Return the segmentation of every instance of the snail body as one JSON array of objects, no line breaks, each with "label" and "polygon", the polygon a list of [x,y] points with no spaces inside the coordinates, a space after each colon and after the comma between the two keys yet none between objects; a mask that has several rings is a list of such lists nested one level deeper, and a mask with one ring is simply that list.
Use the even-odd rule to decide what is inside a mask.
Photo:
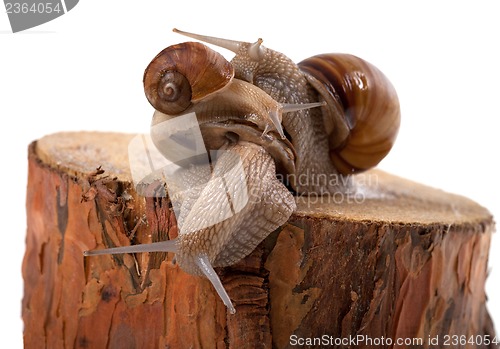
[{"label": "snail body", "polygon": [[[389,81],[377,68],[355,56],[342,54],[328,54],[315,56],[296,64],[283,54],[264,47],[261,39],[252,44],[175,31],[184,35],[229,49],[236,54],[231,62],[203,44],[191,42],[170,46],[159,53],[148,66],[144,75],[145,96],[156,110],[153,117],[151,136],[157,148],[167,159],[174,158],[179,151],[165,140],[178,138],[181,133],[156,127],[189,113],[194,113],[206,148],[221,151],[207,162],[181,162],[176,174],[181,187],[192,188],[170,198],[178,209],[179,238],[173,240],[144,245],[137,245],[90,251],[85,255],[165,251],[174,252],[179,265],[185,272],[208,277],[231,313],[236,311],[213,268],[232,265],[246,256],[270,233],[286,222],[297,206],[290,189],[299,195],[333,193],[345,190],[345,181],[329,181],[328,178],[353,174],[374,167],[391,149],[399,129],[400,111],[396,93]],[[305,175],[311,179],[304,182],[296,179]],[[283,181],[277,180],[277,173],[282,175]],[[328,179],[319,182],[315,176]],[[229,205],[222,205],[229,197]]]}]

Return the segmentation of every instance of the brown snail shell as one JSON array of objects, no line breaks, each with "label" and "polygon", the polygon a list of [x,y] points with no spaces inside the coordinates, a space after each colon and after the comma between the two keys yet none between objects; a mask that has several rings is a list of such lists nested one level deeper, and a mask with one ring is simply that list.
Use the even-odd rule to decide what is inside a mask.
[{"label": "brown snail shell", "polygon": [[[318,98],[327,101],[321,112],[300,112],[283,120],[283,124],[299,154],[297,167],[299,176],[309,168],[315,173],[348,175],[366,170],[375,166],[385,157],[392,147],[399,129],[400,113],[398,98],[394,88],[385,75],[373,65],[355,56],[347,54],[322,54],[306,59],[297,65],[283,54],[263,47],[261,39],[254,43],[239,42],[180,32],[185,35],[229,49],[237,54],[231,61],[235,68],[235,77],[249,82],[264,90],[277,101],[289,103],[298,103],[315,102]],[[322,187],[293,185],[299,192],[324,192]],[[329,157],[334,168],[325,163]],[[323,121],[320,126],[317,119],[322,117]],[[328,141],[323,143],[324,132]],[[329,192],[339,188],[328,188]],[[307,90],[313,90],[313,97]]]},{"label": "brown snail shell", "polygon": [[[318,99],[326,101],[326,105],[319,111],[302,111],[283,118],[283,126],[288,134],[298,154],[297,163],[297,177],[311,170],[311,173],[336,174],[348,175],[363,171],[375,166],[387,155],[395,141],[400,126],[400,109],[397,95],[393,86],[384,74],[373,65],[355,56],[347,54],[322,54],[307,59],[297,64],[281,53],[264,47],[261,38],[254,43],[235,41],[173,30],[178,33],[231,50],[236,54],[232,61],[235,71],[235,78],[247,81],[263,90],[279,103],[315,103]],[[312,192],[321,193],[339,190],[339,188],[319,185],[302,185],[291,183],[298,192],[308,193]]]},{"label": "brown snail shell", "polygon": [[[334,118],[338,120],[337,124],[344,122],[350,131],[346,134],[340,135],[332,130],[328,131],[330,147],[330,157],[336,169],[343,174],[351,174],[366,170],[375,166],[386,156],[394,144],[400,126],[400,108],[397,94],[393,86],[384,74],[373,65],[353,55],[345,54],[321,54],[304,60],[297,65],[305,73],[309,81],[335,111]],[[333,108],[332,103],[337,104]]]},{"label": "brown snail shell", "polygon": [[221,89],[231,81],[234,75],[233,67],[222,55],[202,44],[195,42],[189,42],[170,46],[160,52],[151,62],[145,70],[143,81],[147,99],[155,109],[169,115],[178,114],[187,109],[192,103],[196,102]]}]

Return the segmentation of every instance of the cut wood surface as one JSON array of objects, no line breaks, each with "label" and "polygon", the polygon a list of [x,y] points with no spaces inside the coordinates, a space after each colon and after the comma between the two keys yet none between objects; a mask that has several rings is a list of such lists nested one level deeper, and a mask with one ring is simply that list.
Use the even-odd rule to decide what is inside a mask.
[{"label": "cut wood surface", "polygon": [[[151,242],[175,238],[177,233],[175,216],[167,198],[141,195],[161,189],[155,181],[146,186],[138,193],[131,179],[128,157],[128,144],[135,135],[91,132],[55,133],[30,145],[27,205],[28,226],[23,271],[25,285],[23,303],[25,348],[271,348],[306,347],[379,348],[442,348],[447,335],[494,339],[494,329],[486,308],[485,282],[493,219],[487,210],[469,199],[431,188],[375,170],[354,177],[356,192],[349,197],[297,197],[298,208],[286,225],[274,232],[245,259],[233,266],[217,270],[237,310],[235,315],[229,314],[209,282],[204,278],[188,275],[172,262],[173,254],[152,253],[83,257],[84,250]],[[469,342],[460,348],[493,348],[497,346]],[[398,345],[397,339],[405,340],[407,344]]]}]

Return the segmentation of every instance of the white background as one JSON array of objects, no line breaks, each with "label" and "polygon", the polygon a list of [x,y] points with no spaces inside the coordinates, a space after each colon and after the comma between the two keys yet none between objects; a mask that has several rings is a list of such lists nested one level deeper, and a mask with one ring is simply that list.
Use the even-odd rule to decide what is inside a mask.
[{"label": "white background", "polygon": [[[1,263],[3,284],[1,290],[2,316],[9,324],[0,326],[2,343],[16,342],[14,347],[21,348],[22,323],[19,316],[22,293],[21,262],[24,250],[25,226],[25,191],[27,172],[27,147],[30,142],[47,134],[67,130],[89,130],[135,132],[147,132],[152,111],[142,91],[142,73],[147,64],[163,47],[186,40],[170,31],[172,27],[217,36],[248,41],[262,37],[266,46],[284,52],[297,61],[314,54],[334,51],[353,53],[370,61],[386,73],[397,89],[402,107],[402,125],[395,148],[381,164],[381,168],[407,178],[470,197],[489,209],[496,217],[500,216],[498,165],[498,152],[500,148],[498,95],[500,78],[498,49],[500,22],[494,1],[454,2],[330,1],[327,7],[314,2],[270,1],[223,2],[83,0],[69,13],[53,21],[21,33],[11,34],[6,13],[0,12],[0,93],[2,184]],[[493,291],[500,286],[499,238],[495,234],[490,257],[490,274],[487,284],[490,311],[498,324],[500,320],[500,296]]]}]

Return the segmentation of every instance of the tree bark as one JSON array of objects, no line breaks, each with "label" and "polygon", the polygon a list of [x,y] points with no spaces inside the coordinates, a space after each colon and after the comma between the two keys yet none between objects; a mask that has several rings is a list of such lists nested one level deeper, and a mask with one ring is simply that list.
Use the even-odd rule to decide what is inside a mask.
[{"label": "tree bark", "polygon": [[[486,209],[466,198],[434,189],[375,170],[355,177],[357,192],[352,196],[297,198],[298,208],[286,225],[274,232],[245,259],[233,266],[217,270],[237,310],[235,315],[229,314],[209,282],[203,278],[186,274],[172,262],[173,254],[151,253],[83,257],[84,250],[149,242],[175,238],[177,234],[175,215],[166,197],[142,197],[132,183],[127,157],[127,147],[133,135],[81,132],[50,135],[30,145],[27,205],[28,226],[23,271],[25,285],[22,313],[25,325],[24,338],[26,348],[283,348],[294,346],[316,348],[329,346],[339,348],[438,348],[459,339],[459,348],[495,348],[495,344],[486,345],[486,338],[495,339],[494,329],[486,308],[485,284],[490,240],[494,228],[493,219]],[[156,182],[141,190],[161,190]]]}]

